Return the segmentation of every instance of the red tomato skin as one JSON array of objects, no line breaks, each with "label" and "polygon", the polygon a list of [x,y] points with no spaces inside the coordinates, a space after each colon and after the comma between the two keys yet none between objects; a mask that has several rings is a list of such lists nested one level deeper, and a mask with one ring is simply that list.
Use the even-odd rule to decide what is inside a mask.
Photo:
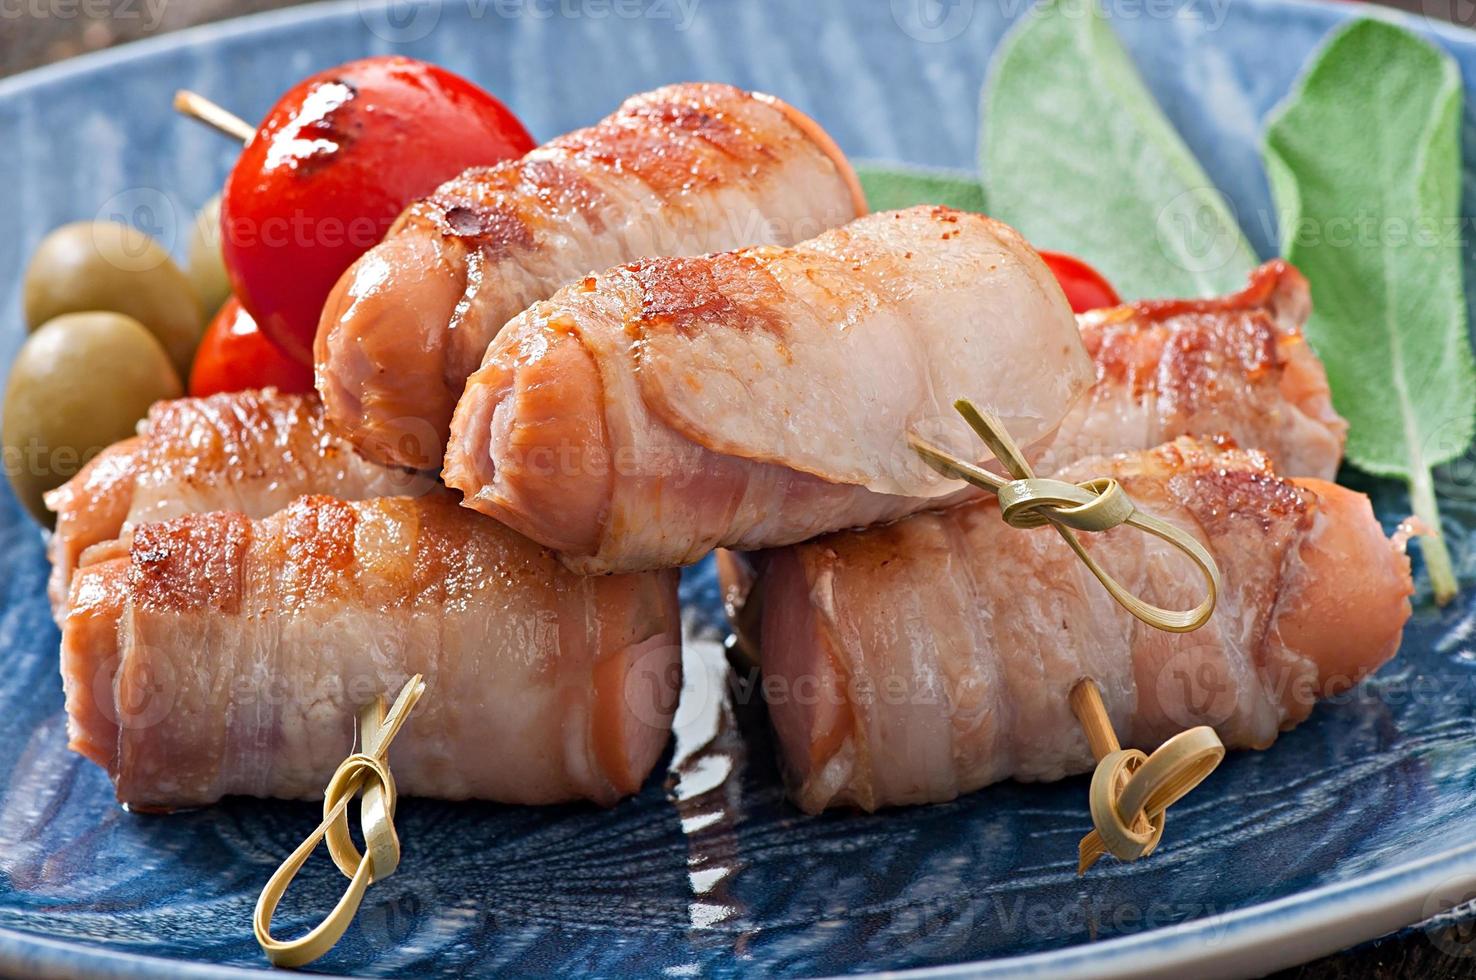
[{"label": "red tomato skin", "polygon": [[189,394],[193,397],[203,397],[218,393],[273,386],[286,393],[306,393],[313,390],[313,370],[284,353],[264,335],[233,295],[226,301],[208,326],[196,354],[189,378]]},{"label": "red tomato skin", "polygon": [[468,168],[522,156],[536,144],[518,119],[498,100],[466,80],[433,65],[400,56],[381,56],[351,62],[305,79],[282,96],[243,151],[226,182],[222,204],[222,249],[234,292],[268,336],[287,352],[308,365],[321,308],[333,285],[354,260],[380,240],[403,208]]},{"label": "red tomato skin", "polygon": [[1074,313],[1082,313],[1089,310],[1121,305],[1121,299],[1107,279],[1087,263],[1075,257],[1064,253],[1041,251],[1040,255],[1057,279],[1063,290]]}]

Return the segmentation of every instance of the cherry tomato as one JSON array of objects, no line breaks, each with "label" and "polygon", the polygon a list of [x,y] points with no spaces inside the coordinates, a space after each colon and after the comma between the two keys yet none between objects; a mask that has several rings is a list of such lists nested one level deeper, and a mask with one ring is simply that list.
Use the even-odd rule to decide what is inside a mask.
[{"label": "cherry tomato", "polygon": [[1089,310],[1119,305],[1122,301],[1107,279],[1085,262],[1068,254],[1046,251],[1041,251],[1041,256],[1056,277],[1063,290],[1074,313],[1081,313]]},{"label": "cherry tomato", "polygon": [[224,304],[208,326],[196,354],[189,380],[189,395],[199,397],[224,392],[272,386],[289,393],[305,393],[313,390],[313,369],[287,355],[267,338],[233,295]]},{"label": "cherry tomato", "polygon": [[305,79],[282,96],[245,148],[225,185],[221,210],[223,252],[233,290],[264,331],[286,352],[308,364],[323,302],[339,277],[357,257],[378,242],[406,205],[473,165],[487,165],[525,154],[535,144],[525,128],[501,102],[464,79],[432,65],[404,57],[386,56],[354,61]]}]

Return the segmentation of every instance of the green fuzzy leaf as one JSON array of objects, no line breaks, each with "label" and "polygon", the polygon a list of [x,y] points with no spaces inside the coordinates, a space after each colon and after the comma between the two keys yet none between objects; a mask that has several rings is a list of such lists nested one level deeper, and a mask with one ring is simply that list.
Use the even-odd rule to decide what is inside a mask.
[{"label": "green fuzzy leaf", "polygon": [[1044,4],[1013,29],[994,61],[984,93],[980,166],[994,216],[1017,227],[1036,247],[1071,252],[1097,267],[1125,298],[1210,295],[1239,289],[1258,260],[1226,203],[1149,94],[1120,43],[1089,0],[1060,0]]},{"label": "green fuzzy leaf", "polygon": [[974,176],[965,172],[889,164],[862,162],[855,166],[872,211],[882,211],[900,209],[920,204],[940,204],[963,210],[984,213],[985,201],[982,187]]},{"label": "green fuzzy leaf", "polygon": [[[1350,423],[1347,457],[1372,473],[1408,478],[1413,509],[1432,529],[1441,527],[1430,468],[1466,452],[1476,421],[1476,375],[1468,332],[1461,249],[1459,132],[1463,91],[1459,70],[1447,55],[1415,35],[1382,21],[1362,20],[1338,32],[1323,47],[1291,95],[1273,114],[1265,139],[1267,169],[1281,229],[1283,254],[1309,277],[1314,305],[1307,336],[1326,366],[1336,408]],[[1422,538],[1422,548],[1438,602],[1450,599],[1458,587],[1442,537]]]},{"label": "green fuzzy leaf", "polygon": [[1314,312],[1306,333],[1327,367],[1337,409],[1350,421],[1348,458],[1370,472],[1404,477],[1462,454],[1472,440],[1476,382],[1467,330],[1459,238],[1461,77],[1454,63],[1434,46],[1391,24],[1368,19],[1351,24],[1327,43],[1290,97],[1276,111],[1266,133],[1266,162],[1281,229],[1283,252],[1312,282]]}]

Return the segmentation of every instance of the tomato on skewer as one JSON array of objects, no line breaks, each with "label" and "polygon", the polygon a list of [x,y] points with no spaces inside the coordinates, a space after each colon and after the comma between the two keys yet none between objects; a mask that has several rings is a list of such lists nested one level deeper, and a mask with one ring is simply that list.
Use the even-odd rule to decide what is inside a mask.
[{"label": "tomato on skewer", "polygon": [[287,353],[308,365],[322,303],[339,277],[357,257],[378,242],[405,206],[466,169],[524,155],[535,143],[517,118],[498,100],[466,80],[431,64],[389,55],[355,61],[309,77],[284,94],[246,146],[225,185],[221,211],[223,252],[234,292],[265,333]]},{"label": "tomato on skewer", "polygon": [[189,380],[189,394],[194,397],[203,397],[217,393],[273,386],[287,393],[305,393],[313,390],[313,369],[288,356],[260,331],[257,325],[233,295],[223,305],[209,325],[196,353]]},{"label": "tomato on skewer", "polygon": [[1040,254],[1059,282],[1074,313],[1082,313],[1089,310],[1120,305],[1121,300],[1108,280],[1087,263],[1073,256],[1060,252],[1041,251]]}]

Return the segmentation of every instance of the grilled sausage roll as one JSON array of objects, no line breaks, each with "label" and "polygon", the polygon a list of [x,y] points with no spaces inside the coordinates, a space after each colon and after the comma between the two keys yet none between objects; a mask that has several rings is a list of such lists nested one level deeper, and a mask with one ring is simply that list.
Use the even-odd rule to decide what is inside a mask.
[{"label": "grilled sausage roll", "polygon": [[[1114,475],[1141,509],[1193,532],[1215,555],[1224,578],[1219,604],[1208,625],[1191,634],[1169,634],[1142,624],[1119,607],[1051,528],[1023,531],[1003,525],[992,497],[865,532],[838,534],[756,556],[763,596],[761,655],[765,691],[795,800],[808,812],[842,804],[865,808],[944,801],[1001,779],[1049,780],[1089,770],[1094,760],[1067,698],[1080,678],[1095,680],[1123,744],[1150,750],[1184,727],[1212,724],[1228,746],[1261,748],[1307,717],[1316,698],[1343,690],[1395,654],[1409,610],[1410,574],[1402,535],[1387,541],[1364,495],[1317,479],[1279,479],[1261,454],[1183,439],[1149,451],[1083,461],[1066,469],[1067,480]],[[1095,558],[1137,596],[1170,608],[1190,608],[1202,595],[1203,583],[1168,545],[1128,527],[1082,537]]]},{"label": "grilled sausage roll", "polygon": [[1072,409],[1039,466],[1044,473],[1083,457],[1149,448],[1182,435],[1230,435],[1237,443],[1264,451],[1280,474],[1333,479],[1341,459],[1348,424],[1334,411],[1324,368],[1301,334],[1311,308],[1306,278],[1280,259],[1254,271],[1245,290],[1228,296],[1202,300],[1153,300],[1093,311],[1078,317],[1083,341],[1096,366],[1096,381],[1089,394]]},{"label": "grilled sausage roll", "polygon": [[111,549],[94,549],[76,576],[63,632],[62,663],[72,748],[108,769],[122,803],[154,809],[206,804],[230,794],[290,798],[317,798],[337,765],[351,749],[356,711],[376,694],[394,695],[410,675],[422,672],[429,688],[390,753],[400,790],[414,795],[534,804],[583,799],[609,804],[638,789],[665,745],[680,683],[680,640],[675,571],[585,579],[567,572],[545,549],[461,508],[443,491],[420,498],[384,498],[354,503],[309,496],[264,521],[227,513],[197,514],[139,527]]},{"label": "grilled sausage roll", "polygon": [[757,248],[696,258],[644,260],[570,285],[508,323],[467,385],[454,420],[443,478],[466,493],[467,504],[562,552],[569,566],[586,571],[630,570],[693,562],[715,547],[757,548],[798,541],[822,532],[892,519],[938,503],[957,488],[917,460],[906,439],[914,431],[960,454],[977,457],[983,450],[950,403],[966,396],[999,414],[1021,445],[1043,444],[1091,380],[1091,366],[1062,292],[1042,260],[1013,230],[982,216],[934,206],[868,216],[791,249]]},{"label": "grilled sausage roll", "polygon": [[422,494],[435,484],[429,477],[381,466],[362,459],[346,441],[325,429],[320,401],[315,396],[289,395],[268,389],[159,402],[152,407],[139,435],[106,448],[67,483],[46,495],[47,506],[58,515],[49,548],[53,568],[48,590],[58,622],[63,618],[73,570],[85,548],[117,538],[126,525],[209,511],[237,511],[249,517],[267,517],[303,494],[327,494],[343,499]]},{"label": "grilled sausage roll", "polygon": [[441,465],[447,426],[467,376],[478,366],[492,337],[519,311],[587,272],[650,255],[689,255],[759,244],[791,244],[865,213],[864,195],[844,156],[816,124],[778,99],[718,84],[682,84],[633,97],[599,124],[555,139],[517,161],[468,171],[409,208],[382,242],[347,271],[326,303],[314,349],[318,383],[330,420],[372,458],[387,463],[434,469]]}]

